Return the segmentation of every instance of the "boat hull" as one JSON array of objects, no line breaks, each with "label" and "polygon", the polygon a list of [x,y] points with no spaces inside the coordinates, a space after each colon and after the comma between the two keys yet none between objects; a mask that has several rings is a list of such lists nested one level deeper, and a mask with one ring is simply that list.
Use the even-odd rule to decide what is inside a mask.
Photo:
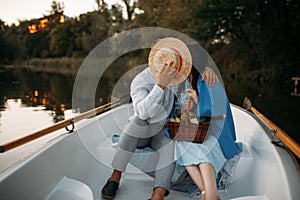
[{"label": "boat hull", "polygon": [[[100,199],[100,191],[112,171],[110,163],[115,152],[111,136],[120,134],[128,118],[132,113],[132,105],[124,105],[93,118],[87,120],[72,133],[58,138],[27,159],[20,162],[1,173],[0,178],[0,196],[6,199]],[[275,146],[271,143],[271,132],[250,113],[238,107],[231,105],[237,133],[237,140],[243,142],[243,151],[233,177],[233,183],[226,192],[220,193],[221,199],[281,199],[300,199],[300,182],[299,169],[290,154],[283,148]],[[130,163],[123,176],[116,199],[146,199],[151,196],[154,179]],[[186,193],[171,190],[169,199],[190,199]]]}]

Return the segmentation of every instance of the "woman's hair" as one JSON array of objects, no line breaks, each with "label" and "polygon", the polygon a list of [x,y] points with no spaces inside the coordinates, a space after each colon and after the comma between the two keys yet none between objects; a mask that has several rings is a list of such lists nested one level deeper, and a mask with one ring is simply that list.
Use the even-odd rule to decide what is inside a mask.
[{"label": "woman's hair", "polygon": [[197,95],[199,95],[198,93],[197,84],[200,74],[198,70],[193,66],[192,65],[191,72],[192,76],[191,87],[195,90],[196,90]]},{"label": "woman's hair", "polygon": [[[199,95],[198,93],[197,84],[200,74],[200,72],[193,66],[192,65],[191,71],[192,72],[190,72],[192,76],[191,87],[196,91],[197,95]],[[183,81],[183,82],[179,84],[178,94],[176,94],[177,96],[181,95],[179,94],[185,90],[185,81]]]}]

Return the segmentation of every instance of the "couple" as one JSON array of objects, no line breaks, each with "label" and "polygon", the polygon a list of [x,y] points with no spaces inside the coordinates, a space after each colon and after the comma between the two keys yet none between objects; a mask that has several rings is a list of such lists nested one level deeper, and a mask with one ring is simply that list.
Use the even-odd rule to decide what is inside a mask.
[{"label": "couple", "polygon": [[[221,110],[225,107],[225,113],[230,115],[220,124],[215,124],[211,132],[215,132],[207,137],[206,141],[201,144],[182,141],[175,141],[165,136],[165,124],[169,116],[176,108],[176,97],[180,92],[180,90],[188,92],[189,98],[185,105],[190,108],[196,108],[196,112],[200,114],[206,111],[201,108],[201,104],[208,104],[202,100],[200,88],[207,84],[211,86],[215,85],[220,85],[215,74],[212,69],[206,68],[203,72],[201,77],[197,69],[204,68],[203,64],[199,58],[199,45],[192,43],[187,45],[179,39],[173,38],[165,38],[156,42],[151,49],[149,56],[149,67],[136,76],[131,85],[131,95],[133,103],[134,114],[128,121],[120,138],[119,147],[112,162],[112,166],[114,170],[102,190],[102,197],[108,199],[113,199],[116,194],[122,174],[136,149],[136,148],[149,146],[159,154],[156,164],[154,187],[151,200],[161,200],[168,195],[171,187],[171,182],[176,165],[184,166],[197,186],[202,192],[202,199],[217,199],[216,179],[216,175],[227,159],[229,159],[240,153],[241,149],[235,142],[235,133],[226,121],[232,120],[230,108],[226,108],[227,103]],[[209,114],[211,115],[215,114],[212,108]],[[211,106],[215,105],[212,100]],[[184,86],[178,86],[179,83]],[[205,79],[206,83],[202,83]],[[223,125],[226,130],[223,130]]]}]

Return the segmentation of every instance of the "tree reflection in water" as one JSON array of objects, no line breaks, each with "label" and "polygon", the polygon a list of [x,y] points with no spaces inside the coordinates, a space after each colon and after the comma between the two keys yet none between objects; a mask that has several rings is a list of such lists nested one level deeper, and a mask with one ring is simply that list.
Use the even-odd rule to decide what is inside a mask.
[{"label": "tree reflection in water", "polygon": [[32,107],[43,106],[45,110],[50,111],[54,123],[62,120],[65,118],[64,111],[71,108],[72,86],[73,86],[74,78],[71,74],[61,74],[45,72],[36,72],[25,69],[11,68],[1,68],[0,73],[0,109],[5,110],[5,102],[9,99],[21,99],[23,105],[28,107]]},{"label": "tree reflection in water", "polygon": [[[49,114],[52,118],[52,123],[57,122],[69,117],[65,116],[66,110],[74,109],[83,112],[92,108],[76,108],[72,107],[72,94],[75,77],[71,74],[63,74],[44,72],[36,72],[24,69],[12,68],[0,68],[0,114],[5,110],[5,104],[8,99],[21,99],[23,105],[30,107],[36,107],[43,106],[44,111],[49,111]],[[247,96],[253,101],[253,106],[257,108],[265,115],[273,121],[289,134],[294,139],[299,143],[300,141],[297,124],[300,113],[300,97],[291,96],[290,94],[293,89],[293,81],[290,86],[284,86],[268,84],[260,84],[252,82],[233,79],[223,80],[231,103],[241,106],[245,96]],[[116,75],[116,68],[112,68],[108,73],[101,78],[98,84],[97,93],[92,97],[87,97],[83,95],[84,98],[95,98],[95,103],[94,108],[111,101],[110,97],[119,98],[125,96],[129,91],[130,81],[126,80],[123,76],[128,69],[124,68],[125,72],[118,69]],[[130,71],[130,78],[133,78],[137,71]],[[113,91],[114,87],[118,88]]]}]

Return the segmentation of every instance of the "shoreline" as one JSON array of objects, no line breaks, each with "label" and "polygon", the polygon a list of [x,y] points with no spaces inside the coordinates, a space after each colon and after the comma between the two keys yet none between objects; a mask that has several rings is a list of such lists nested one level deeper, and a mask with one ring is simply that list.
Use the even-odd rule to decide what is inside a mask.
[{"label": "shoreline", "polygon": [[25,61],[19,63],[11,64],[1,64],[0,67],[1,67],[5,69],[27,69],[36,72],[45,72],[62,74],[69,75],[69,74],[76,75],[79,68],[84,59],[85,58],[70,58],[65,57],[61,58],[36,58]]}]

